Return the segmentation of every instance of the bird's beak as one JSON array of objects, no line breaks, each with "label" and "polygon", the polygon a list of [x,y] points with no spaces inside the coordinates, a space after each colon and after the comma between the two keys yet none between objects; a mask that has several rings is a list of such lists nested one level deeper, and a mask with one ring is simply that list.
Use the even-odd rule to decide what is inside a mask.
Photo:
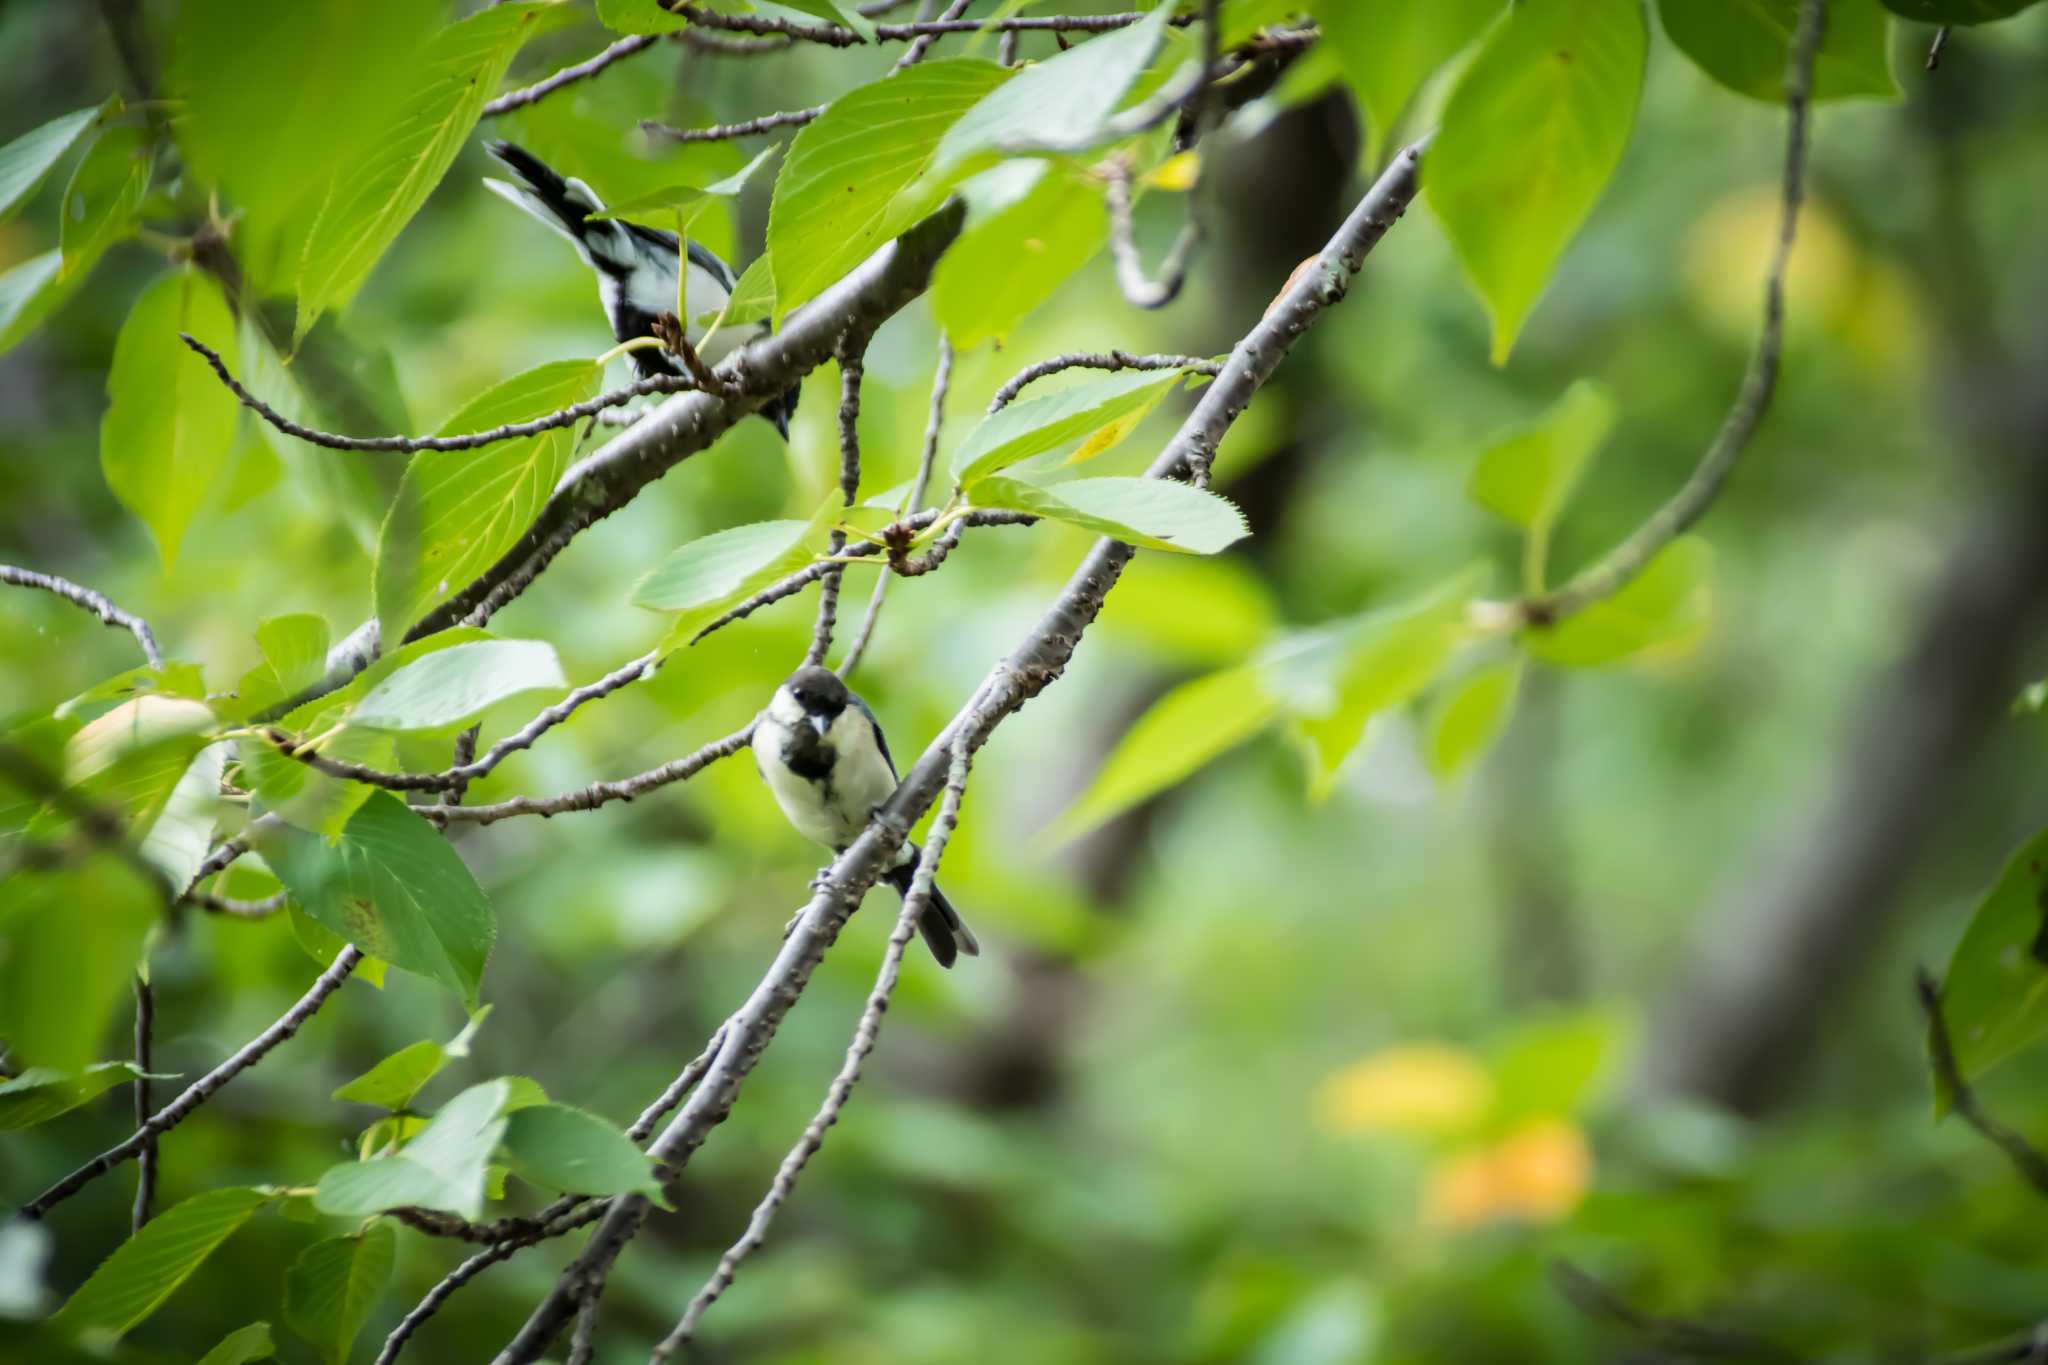
[{"label": "bird's beak", "polygon": [[825,737],[830,725],[830,718],[819,714],[811,714],[807,716],[808,723],[820,739]]}]

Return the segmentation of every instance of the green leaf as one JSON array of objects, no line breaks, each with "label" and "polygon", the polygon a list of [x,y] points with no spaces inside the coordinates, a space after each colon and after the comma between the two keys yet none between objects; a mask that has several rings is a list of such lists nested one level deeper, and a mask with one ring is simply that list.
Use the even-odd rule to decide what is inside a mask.
[{"label": "green leaf", "polygon": [[477,1012],[459,1034],[445,1046],[432,1040],[423,1040],[386,1057],[366,1073],[332,1092],[334,1100],[374,1105],[394,1110],[407,1110],[420,1089],[450,1060],[468,1056],[471,1038],[492,1008],[487,1005]]},{"label": "green leaf", "polygon": [[778,0],[783,6],[852,29],[866,42],[874,42],[876,35],[874,26],[849,0]]},{"label": "green leaf", "polygon": [[62,250],[53,249],[24,260],[0,274],[0,354],[4,354],[32,331],[82,282],[85,272],[78,270],[67,276],[62,272]]},{"label": "green leaf", "polygon": [[935,274],[932,293],[934,313],[956,347],[966,349],[992,339],[1001,344],[1018,324],[1100,251],[1108,236],[1108,219],[1101,193],[1083,177],[1062,164],[1049,164],[1033,189],[1021,199],[969,228],[943,256]]},{"label": "green leaf", "polygon": [[71,1332],[116,1337],[128,1331],[158,1308],[224,1240],[241,1227],[271,1196],[259,1189],[232,1187],[209,1191],[186,1200],[159,1214],[114,1251],[55,1314],[51,1324]]},{"label": "green leaf", "polygon": [[86,271],[110,245],[133,233],[147,189],[153,162],[153,143],[146,130],[131,125],[107,128],[80,162],[64,192],[60,220],[61,271],[66,277]]},{"label": "green leaf", "polygon": [[517,1109],[510,1116],[504,1139],[504,1153],[513,1173],[529,1182],[555,1191],[605,1196],[639,1193],[666,1207],[660,1180],[656,1177],[649,1157],[620,1130],[601,1118],[567,1106],[543,1104]]},{"label": "green leaf", "polygon": [[[1797,25],[1800,0],[1659,0],[1660,17],[1670,40],[1712,79],[1741,94],[1772,103],[1783,103],[1790,47]],[[1812,95],[1817,100],[1867,96],[1895,98],[1900,94],[1889,64],[1889,20],[1877,0],[1829,0],[1823,41],[1815,59]]]},{"label": "green leaf", "polygon": [[390,675],[376,686],[348,714],[349,725],[402,732],[433,732],[465,728],[497,702],[539,691],[558,691],[568,686],[553,646],[543,641],[490,640],[457,645],[430,654]]},{"label": "green leaf", "polygon": [[1048,831],[1047,839],[1061,844],[1095,828],[1181,781],[1261,731],[1276,712],[1278,703],[1266,689],[1257,669],[1247,665],[1226,669],[1178,685],[1153,704],[1116,745],[1085,792]]},{"label": "green leaf", "polygon": [[1882,0],[1886,8],[1906,19],[1932,24],[1974,25],[1998,21],[2012,16],[2036,4],[2040,0]]},{"label": "green leaf", "polygon": [[1161,3],[1142,21],[1078,44],[1042,61],[1031,63],[1011,79],[986,93],[943,134],[933,166],[935,177],[968,172],[991,163],[999,155],[1045,150],[1078,150],[1108,139],[1104,124],[1158,54],[1176,5]]},{"label": "green leaf", "polygon": [[428,78],[422,52],[446,7],[409,0],[294,0],[290,3],[252,5],[243,0],[180,0],[167,83],[181,105],[172,125],[190,173],[203,187],[217,188],[240,213],[233,238],[237,259],[261,287],[257,296],[290,292],[311,224],[320,211],[333,168],[361,169],[395,111]]},{"label": "green leaf", "polygon": [[923,62],[844,95],[796,135],[777,180],[767,229],[767,248],[774,257],[778,318],[822,291],[887,242],[926,216],[941,203],[953,182],[942,177],[922,182],[946,128],[1011,74],[993,63],[970,58]]},{"label": "green leaf", "polygon": [[257,846],[297,903],[316,920],[369,954],[456,991],[473,1010],[483,969],[495,935],[494,919],[483,894],[457,853],[429,823],[387,792],[377,791],[349,819],[335,845],[289,826],[263,836]]},{"label": "green leaf", "polygon": [[1712,548],[1705,540],[1688,536],[1673,541],[1618,593],[1568,618],[1553,628],[1528,630],[1521,638],[1527,652],[1552,664],[1583,667],[1603,666],[1653,649],[1681,649],[1702,635],[1711,617]]},{"label": "green leaf", "polygon": [[178,333],[190,333],[214,348],[232,368],[238,357],[235,323],[216,281],[190,267],[160,275],[137,299],[118,335],[107,383],[111,405],[101,424],[101,465],[112,491],[153,533],[166,569],[172,566],[185,531],[227,462],[240,405],[200,358],[183,346]]},{"label": "green leaf", "polygon": [[757,171],[780,149],[772,143],[738,171],[708,184],[676,184],[653,190],[607,206],[604,210],[590,214],[590,218],[601,220],[666,215],[695,209],[708,197],[734,197],[740,194]]},{"label": "green leaf", "polygon": [[1977,906],[1949,964],[1940,994],[1960,1077],[1969,1082],[2048,1031],[2048,829],[2018,848]]},{"label": "green leaf", "polygon": [[391,1224],[381,1219],[358,1234],[316,1242],[301,1253],[286,1273],[284,1318],[293,1331],[320,1350],[330,1365],[345,1365],[354,1342],[390,1278],[395,1259],[396,1235]]},{"label": "green leaf", "polygon": [[1233,504],[1215,494],[1177,481],[1129,477],[1086,478],[1044,486],[996,474],[974,484],[976,506],[1012,509],[1067,522],[1138,547],[1194,554],[1216,554],[1249,534],[1243,515]]},{"label": "green leaf", "polygon": [[45,1067],[31,1067],[0,1085],[0,1132],[36,1126],[82,1105],[107,1090],[144,1074],[128,1062],[101,1062],[74,1073]]},{"label": "green leaf", "polygon": [[1538,530],[1546,529],[1555,521],[1575,489],[1585,467],[1611,434],[1619,408],[1610,390],[1594,381],[1576,381],[1534,424],[1496,440],[1482,452],[1467,489],[1474,501],[1515,525]]},{"label": "green leaf", "polygon": [[47,871],[12,869],[0,883],[0,941],[7,945],[0,957],[0,1030],[17,1062],[70,1074],[82,1072],[102,1051],[108,1027],[117,1014],[125,1014],[144,939],[164,907],[161,891],[112,854]]},{"label": "green leaf", "polygon": [[[324,968],[330,965],[347,944],[345,940],[308,915],[300,906],[288,903],[286,911],[295,940],[311,959]],[[380,991],[384,987],[388,964],[373,956],[366,956],[352,974]]]},{"label": "green leaf", "polygon": [[161,873],[167,886],[181,888],[189,884],[210,852],[222,808],[221,787],[229,745],[218,741],[201,749],[189,762],[172,787],[167,800],[141,840],[138,852]]},{"label": "green leaf", "polygon": [[1570,239],[1589,214],[1628,143],[1641,88],[1647,39],[1643,15],[1635,0],[1521,0],[1487,38],[1449,97],[1439,134],[1422,167],[1425,191],[1473,284],[1493,315],[1493,361],[1502,364]]},{"label": "green leaf", "polygon": [[664,34],[678,31],[688,26],[688,20],[666,10],[655,0],[597,0],[597,13],[600,22],[612,30],[627,34]]},{"label": "green leaf", "polygon": [[509,1081],[500,1079],[470,1087],[451,1099],[431,1122],[396,1154],[332,1167],[320,1178],[313,1202],[325,1214],[364,1217],[398,1207],[413,1206],[443,1211],[473,1220],[481,1214],[484,1200],[486,1168],[507,1127],[506,1106],[512,1090]]},{"label": "green leaf", "polygon": [[485,9],[442,30],[425,44],[418,83],[408,89],[388,126],[366,142],[364,158],[337,166],[325,200],[307,238],[298,280],[299,308],[294,337],[301,340],[322,313],[346,304],[449,168],[518,49],[551,4],[514,2]]},{"label": "green leaf", "polygon": [[[380,530],[373,589],[384,640],[397,640],[431,605],[463,587],[498,560],[527,530],[568,467],[578,440],[578,426],[571,425],[470,450],[417,452],[407,463],[398,492]],[[441,436],[467,435],[540,417],[596,396],[603,369],[589,359],[549,362],[498,383],[463,407],[435,433]]]},{"label": "green leaf", "polygon": [[274,1357],[275,1347],[270,1326],[267,1322],[256,1322],[235,1331],[218,1343],[199,1361],[197,1365],[245,1365]]},{"label": "green leaf", "polygon": [[1492,747],[1509,723],[1520,682],[1520,666],[1512,661],[1477,669],[1443,691],[1429,717],[1424,754],[1431,772],[1442,782],[1454,782]]},{"label": "green leaf", "polygon": [[1502,0],[1385,0],[1375,5],[1333,4],[1322,6],[1317,15],[1325,36],[1367,116],[1368,162],[1377,163],[1392,127],[1422,84],[1506,10]]},{"label": "green leaf", "polygon": [[219,809],[219,786],[226,748],[207,742],[215,721],[204,703],[148,692],[106,712],[72,736],[65,751],[68,778],[87,802],[122,819],[124,837],[139,844],[141,853],[160,871],[167,886],[183,887],[204,859]]},{"label": "green leaf", "polygon": [[1468,570],[1414,602],[1374,611],[1356,619],[1298,637],[1268,650],[1259,661],[1268,688],[1286,699],[1311,750],[1311,795],[1318,801],[1328,796],[1345,759],[1356,749],[1372,716],[1404,704],[1427,688],[1467,636],[1463,613],[1480,582],[1480,574]]},{"label": "green leaf", "polygon": [[12,217],[37,190],[62,159],[92,127],[121,108],[119,96],[111,96],[101,104],[62,115],[0,146],[0,223]]},{"label": "green leaf", "polygon": [[803,565],[810,558],[806,543],[818,522],[786,519],[733,527],[692,541],[675,550],[637,583],[629,599],[636,605],[656,610],[685,613],[678,625],[702,622],[722,608]]},{"label": "green leaf", "polygon": [[1071,463],[1097,455],[1119,441],[1178,384],[1184,372],[1132,370],[1010,404],[979,422],[954,453],[952,465],[955,484],[964,488],[1015,463],[1087,437]]},{"label": "green leaf", "polygon": [[244,675],[238,688],[243,714],[252,714],[293,696],[323,678],[330,633],[324,618],[314,614],[292,614],[268,618],[259,623],[254,636],[265,661]]},{"label": "green leaf", "polygon": [[1537,1115],[1567,1116],[1583,1111],[1598,1098],[1605,1082],[1613,1078],[1629,1037],[1625,1020],[1609,1012],[1589,1009],[1565,1011],[1518,1025],[1497,1049],[1492,1068],[1495,1082],[1494,1125],[1506,1128]]},{"label": "green leaf", "polygon": [[[330,777],[280,753],[266,742],[243,744],[243,761],[264,804],[293,824],[333,838],[374,789],[360,783]],[[428,655],[460,644],[493,639],[486,631],[459,625],[387,652],[341,689],[298,707],[283,717],[281,728],[305,738],[327,734],[343,724],[351,707],[389,676]],[[391,733],[351,726],[340,729],[321,749],[329,757],[387,770],[396,766],[396,739]]]},{"label": "green leaf", "polygon": [[775,309],[776,287],[771,255],[765,253],[758,257],[742,272],[722,309],[698,314],[694,320],[708,326],[715,320],[723,327],[738,327],[768,320]]},{"label": "green leaf", "polygon": [[441,1045],[433,1040],[422,1040],[386,1057],[368,1072],[334,1091],[331,1097],[335,1100],[375,1105],[396,1110],[408,1108],[413,1097],[439,1070],[447,1057]]},{"label": "green leaf", "polygon": [[2014,715],[2037,715],[2048,709],[2048,678],[2027,685],[2014,700],[2011,710]]}]

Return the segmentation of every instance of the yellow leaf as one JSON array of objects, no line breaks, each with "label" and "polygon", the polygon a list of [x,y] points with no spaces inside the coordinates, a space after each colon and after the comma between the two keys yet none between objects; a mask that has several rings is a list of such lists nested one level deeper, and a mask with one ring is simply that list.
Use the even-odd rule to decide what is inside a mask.
[{"label": "yellow leaf", "polygon": [[1446,1230],[1465,1229],[1508,1218],[1547,1224],[1567,1217],[1590,1189],[1593,1166],[1590,1148],[1581,1129],[1566,1119],[1541,1118],[1517,1128],[1495,1145],[1441,1161],[1431,1172],[1424,1195],[1422,1218],[1426,1225]]},{"label": "yellow leaf", "polygon": [[1185,192],[1192,189],[1200,176],[1200,158],[1197,152],[1190,150],[1174,156],[1154,168],[1143,177],[1143,185],[1168,192]]},{"label": "yellow leaf", "polygon": [[1341,1070],[1326,1080],[1319,1097],[1319,1116],[1326,1127],[1338,1133],[1395,1132],[1437,1135],[1464,1130],[1480,1120],[1492,1106],[1493,1082],[1481,1061],[1471,1052],[1447,1043],[1425,1042],[1393,1045]]}]

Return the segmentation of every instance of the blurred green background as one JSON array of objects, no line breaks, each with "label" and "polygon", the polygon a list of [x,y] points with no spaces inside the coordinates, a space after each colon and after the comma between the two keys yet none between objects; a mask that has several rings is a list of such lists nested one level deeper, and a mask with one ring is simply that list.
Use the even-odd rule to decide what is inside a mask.
[{"label": "blurred green background", "polygon": [[[1627,669],[1532,672],[1502,745],[1454,786],[1430,779],[1412,714],[1382,716],[1327,802],[1307,801],[1299,752],[1268,736],[1077,843],[1044,837],[1133,718],[1172,684],[1244,657],[1274,632],[1404,599],[1478,559],[1510,591],[1516,546],[1463,492],[1476,452],[1584,377],[1613,387],[1622,420],[1560,530],[1552,562],[1576,567],[1621,536],[1680,481],[1726,410],[1752,338],[1782,146],[1782,113],[1717,89],[1659,40],[1629,155],[1505,369],[1488,365],[1486,321],[1426,209],[1412,211],[1228,438],[1217,472],[1256,534],[1214,562],[1141,555],[1062,682],[1000,730],[978,763],[943,879],[987,948],[951,974],[914,955],[869,1075],[760,1254],[708,1319],[697,1359],[772,1362],[1438,1362],[1663,1358],[1656,1343],[1573,1307],[1549,1270],[1568,1257],[1655,1312],[1708,1321],[1832,1358],[1911,1360],[2028,1327],[2048,1310],[2037,1196],[1959,1122],[1933,1123],[1911,968],[1943,961],[2008,851],[2048,819],[2043,722],[2006,709],[2048,656],[2048,422],[2048,11],[1959,36],[1933,74],[1916,30],[1893,53],[1906,100],[1823,106],[1779,402],[1712,515],[1715,617],[1693,646]],[[425,1101],[496,1074],[531,1074],[558,1100],[630,1119],[753,985],[817,865],[742,759],[631,805],[458,836],[501,921],[476,1049]],[[203,512],[172,572],[106,488],[95,454],[114,332],[162,255],[129,243],[0,368],[0,558],[98,586],[224,687],[255,662],[258,619],[317,611],[339,636],[369,614],[374,525],[403,457],[317,451],[247,423],[232,491]],[[1126,307],[1099,258],[1004,342],[959,358],[947,449],[1018,367],[1066,349],[1224,350],[1335,225],[1364,184],[1357,117],[1343,95],[1313,93],[1244,121],[1211,149],[1219,219],[1184,297],[1156,315]],[[388,356],[407,431],[426,431],[500,376],[609,345],[590,279],[564,244],[480,189],[487,159],[472,147],[342,320],[348,337]],[[894,907],[885,896],[854,920],[745,1093],[611,1281],[600,1361],[640,1361],[735,1236],[838,1065]],[[811,376],[788,446],[749,421],[575,544],[493,629],[555,642],[578,683],[648,650],[664,628],[626,592],[673,545],[737,522],[809,513],[836,477],[832,367]],[[163,1202],[222,1183],[310,1182],[373,1116],[327,1095],[387,1052],[461,1027],[448,997],[396,972],[382,991],[353,983],[293,1042],[164,1143]],[[808,50],[740,61],[664,47],[494,126],[614,197],[746,160],[753,148],[649,149],[636,122],[706,123],[824,99],[880,74],[885,56]],[[918,751],[1054,594],[1089,539],[1053,525],[972,532],[941,573],[898,584],[857,678],[903,754]],[[503,765],[470,799],[549,793],[654,767],[744,723],[803,651],[809,595],[718,634]],[[197,916],[156,951],[160,1070],[197,1074],[275,1017],[317,970],[285,924]],[[87,8],[19,0],[0,9],[0,140],[123,84],[107,32]],[[130,1340],[142,1354],[188,1361],[267,1302],[313,1227],[262,1216]],[[130,641],[53,598],[0,596],[0,691],[11,710],[57,702],[134,663]],[[131,1184],[102,1180],[34,1231],[0,1228],[0,1314],[35,1312],[77,1284],[125,1231]],[[875,338],[861,413],[868,489],[908,479],[920,446],[938,331],[920,302]],[[481,1360],[503,1343],[571,1250],[527,1252],[459,1294],[410,1348],[417,1360]],[[16,1202],[128,1130],[121,1095],[0,1145],[0,1198]],[[409,1233],[359,1359],[461,1252]],[[2022,1130],[2048,1133],[2048,1061],[2036,1049],[1987,1081],[1985,1098]],[[0,230],[0,269],[53,244],[56,189]],[[766,206],[754,194],[701,235],[736,264],[757,251]],[[536,42],[514,71],[536,76],[606,41],[587,20]],[[1107,461],[1135,473],[1192,400],[1176,399]],[[1159,194],[1140,207],[1150,260],[1178,228],[1179,201]]]}]

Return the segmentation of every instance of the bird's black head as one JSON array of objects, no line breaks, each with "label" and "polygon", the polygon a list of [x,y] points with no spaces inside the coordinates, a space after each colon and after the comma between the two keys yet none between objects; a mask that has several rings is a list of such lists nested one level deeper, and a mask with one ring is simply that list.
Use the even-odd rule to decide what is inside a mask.
[{"label": "bird's black head", "polygon": [[847,705],[849,693],[841,679],[829,669],[815,665],[805,665],[791,675],[782,686],[807,714],[829,718],[837,716]]}]

